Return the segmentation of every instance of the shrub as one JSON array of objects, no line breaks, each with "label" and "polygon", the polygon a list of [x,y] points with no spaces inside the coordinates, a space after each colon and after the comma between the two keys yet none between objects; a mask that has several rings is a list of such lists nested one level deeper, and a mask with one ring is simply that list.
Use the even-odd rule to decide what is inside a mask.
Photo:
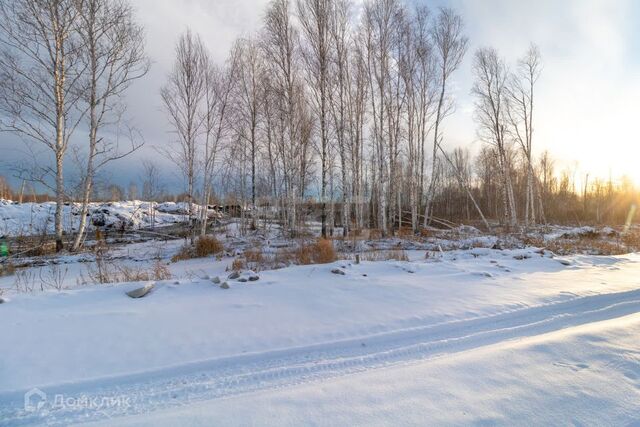
[{"label": "shrub", "polygon": [[12,275],[14,274],[16,269],[13,263],[9,261],[5,261],[5,262],[0,263],[0,277],[7,275]]},{"label": "shrub", "polygon": [[635,229],[631,229],[627,232],[622,234],[622,238],[621,239],[624,244],[628,247],[630,251],[636,251],[640,250],[640,234],[639,230]]},{"label": "shrub", "polygon": [[197,239],[194,246],[187,244],[181,247],[177,253],[170,259],[173,262],[195,258],[201,258],[220,253],[224,250],[222,243],[212,236],[202,236]]},{"label": "shrub", "polygon": [[382,230],[378,229],[370,229],[369,232],[369,239],[374,240],[381,239],[383,235]]},{"label": "shrub", "polygon": [[56,246],[55,242],[42,242],[39,246],[35,247],[23,252],[22,256],[32,257],[36,257],[52,255],[56,254]]},{"label": "shrub", "polygon": [[151,269],[151,274],[154,280],[167,280],[172,277],[171,273],[169,269],[165,264],[158,260],[153,265]]},{"label": "shrub", "polygon": [[211,236],[203,236],[198,238],[195,245],[195,257],[204,257],[222,252],[224,250],[223,246],[215,237]]},{"label": "shrub", "polygon": [[330,263],[336,260],[336,254],[331,240],[324,239],[320,239],[312,244],[301,244],[296,251],[296,262],[301,265],[318,264]]},{"label": "shrub", "polygon": [[413,231],[411,227],[401,227],[396,231],[396,235],[399,237],[406,238],[413,238],[415,237],[415,233]]},{"label": "shrub", "polygon": [[310,245],[302,244],[296,249],[295,255],[295,259],[297,264],[302,265],[307,265],[312,264],[312,249]]},{"label": "shrub", "polygon": [[264,262],[264,258],[262,252],[259,248],[255,248],[253,249],[249,249],[244,252],[244,256],[246,260],[247,263],[254,263],[259,265],[263,263]]},{"label": "shrub", "polygon": [[241,258],[237,258],[232,262],[231,269],[233,271],[238,271],[243,270],[246,266],[246,265],[245,261]]},{"label": "shrub", "polygon": [[320,239],[316,242],[313,254],[314,262],[322,264],[334,262],[336,259],[336,254],[333,245],[332,241],[325,239]]},{"label": "shrub", "polygon": [[191,246],[187,244],[185,244],[179,249],[177,253],[172,256],[171,260],[172,262],[176,262],[193,258],[193,251]]},{"label": "shrub", "polygon": [[114,275],[108,279],[114,282],[130,282],[147,281],[152,280],[148,271],[137,268],[130,267],[122,265],[117,265],[113,274]]}]

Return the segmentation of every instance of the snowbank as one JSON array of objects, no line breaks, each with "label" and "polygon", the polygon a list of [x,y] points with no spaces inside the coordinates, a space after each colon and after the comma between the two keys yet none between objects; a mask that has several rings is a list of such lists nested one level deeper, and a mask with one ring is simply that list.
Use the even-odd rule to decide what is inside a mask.
[{"label": "snowbank", "polygon": [[[88,226],[90,230],[97,227],[105,229],[119,229],[123,226],[127,229],[136,229],[157,226],[162,226],[184,222],[188,209],[185,203],[164,202],[160,204],[152,202],[136,201],[125,201],[121,202],[95,203],[90,204]],[[36,203],[19,203],[2,199],[0,203],[0,236],[10,236],[50,234],[54,232],[54,215],[56,206],[54,202]],[[63,226],[66,232],[76,231],[79,224],[80,204],[66,204],[63,209]],[[216,215],[211,210],[210,215]]]},{"label": "snowbank", "polygon": [[[530,395],[551,397],[555,393],[566,393],[566,406],[558,406],[561,425],[591,401],[586,397],[582,405],[570,406],[572,368],[583,369],[573,358],[583,357],[579,346],[573,353],[571,343],[538,356],[537,346],[515,359],[511,342],[551,333],[562,342],[562,330],[635,314],[640,308],[637,274],[640,269],[640,256],[612,257],[578,256],[560,260],[543,252],[527,249],[502,251],[480,248],[469,251],[453,251],[425,261],[423,253],[411,253],[412,261],[364,262],[358,265],[342,262],[261,272],[259,281],[243,283],[229,279],[230,289],[221,289],[208,278],[223,273],[224,265],[211,260],[187,267],[194,273],[181,279],[157,282],[152,294],[135,301],[124,294],[141,285],[132,283],[29,295],[12,295],[9,302],[0,306],[0,316],[6,326],[3,338],[5,349],[0,367],[0,420],[68,424],[124,416],[143,416],[143,424],[154,425],[158,418],[145,418],[149,412],[171,408],[184,415],[180,407],[255,391],[283,389],[282,399],[304,399],[312,388],[303,384],[320,379],[340,378],[328,384],[329,390],[355,388],[352,399],[344,395],[343,418],[332,418],[337,424],[370,423],[380,408],[378,402],[365,402],[367,378],[388,384],[375,389],[379,400],[388,402],[388,417],[395,413],[408,423],[425,414],[420,404],[409,414],[411,390],[425,384],[416,398],[436,400],[450,410],[440,415],[444,424],[502,420],[497,412],[507,401],[511,408],[527,407]],[[72,408],[35,414],[22,411],[22,393],[36,386],[49,395],[93,396],[125,394],[131,398],[130,406],[99,410]],[[283,416],[292,424],[304,424],[311,413],[293,404],[283,404]],[[263,408],[262,416],[274,415],[265,406],[265,394],[234,398],[232,405]],[[526,377],[540,378],[565,369],[571,371],[555,378],[561,385],[539,382],[525,393]],[[258,424],[277,423],[276,419],[253,418],[247,413],[238,418]],[[491,397],[493,404],[475,399],[463,387]],[[467,407],[466,397],[479,405],[464,418],[461,414]],[[601,415],[626,402],[610,400]],[[350,380],[348,374],[367,372],[372,376]],[[335,267],[344,270],[345,276],[330,274]],[[440,369],[452,376],[453,388],[447,388],[448,378]],[[409,363],[422,363],[414,369],[400,367]],[[633,351],[640,355],[640,345],[635,339]],[[610,359],[594,357],[587,365]],[[639,362],[633,360],[633,371],[640,373]],[[387,378],[383,367],[396,369]],[[639,414],[637,398],[630,407]],[[504,423],[519,422],[519,418],[505,418]],[[361,413],[349,412],[351,402]],[[390,383],[405,387],[395,392]],[[584,379],[606,378],[605,373]],[[445,365],[436,360],[447,354]],[[607,372],[616,369],[598,365]],[[620,345],[614,338],[609,346]],[[328,404],[337,403],[326,395]]]}]

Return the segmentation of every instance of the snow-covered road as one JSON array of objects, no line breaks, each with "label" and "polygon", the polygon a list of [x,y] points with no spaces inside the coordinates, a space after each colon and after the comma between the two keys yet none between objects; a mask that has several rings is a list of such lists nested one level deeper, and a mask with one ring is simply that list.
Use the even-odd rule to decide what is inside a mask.
[{"label": "snow-covered road", "polygon": [[[147,298],[134,302],[121,295],[133,285],[85,289],[56,294],[18,296],[1,308],[0,317],[9,330],[3,340],[8,345],[0,372],[0,424],[13,425],[87,423],[147,425],[380,424],[556,424],[595,425],[628,424],[640,419],[640,339],[640,257],[573,257],[566,265],[531,251],[484,251],[452,253],[439,261],[388,262],[299,267],[264,273],[255,285],[234,284],[227,292],[202,281],[180,284],[166,283]],[[24,392],[35,386],[47,394],[46,404],[36,411],[24,408]],[[345,277],[328,273],[334,267],[344,267]],[[56,395],[73,404],[55,406]],[[99,406],[77,402],[102,402]]]}]

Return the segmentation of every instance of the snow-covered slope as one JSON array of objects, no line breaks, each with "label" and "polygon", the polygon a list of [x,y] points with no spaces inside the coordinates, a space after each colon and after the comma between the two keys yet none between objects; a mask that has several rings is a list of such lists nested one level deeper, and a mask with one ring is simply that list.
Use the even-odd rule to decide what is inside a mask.
[{"label": "snow-covered slope", "polygon": [[[610,257],[573,257],[560,261],[532,250],[500,251],[479,249],[448,253],[437,259],[423,260],[424,253],[412,253],[412,262],[367,262],[357,265],[341,262],[263,272],[257,282],[241,283],[231,280],[229,290],[221,289],[205,276],[219,274],[224,267],[220,263],[202,264],[190,278],[160,282],[149,296],[134,301],[124,294],[141,284],[125,284],[28,295],[11,295],[7,303],[0,305],[4,348],[0,371],[0,424],[15,425],[43,422],[57,424],[106,420],[148,425],[203,424],[343,424],[419,424],[429,418],[440,424],[495,423],[566,424],[587,421],[586,407],[598,408],[601,423],[632,422],[640,413],[640,400],[624,398],[625,393],[636,393],[640,369],[639,313],[640,309],[640,256]],[[23,409],[23,393],[36,386],[50,398],[42,410],[33,412]],[[82,401],[103,400],[119,403],[108,406],[49,406],[56,395]],[[553,411],[533,416],[533,409],[546,407]],[[596,395],[598,387],[612,391],[605,396]],[[331,269],[341,269],[345,275],[332,274]]]},{"label": "snow-covered slope", "polygon": [[[124,202],[90,203],[88,227],[92,229],[96,226],[106,228],[113,228],[118,229],[123,225],[128,229],[133,229],[149,227],[153,224],[157,226],[184,222],[187,208],[185,203],[166,202],[161,204],[141,201],[122,201]],[[8,236],[50,234],[54,232],[54,215],[56,206],[54,202],[36,203],[21,203],[0,199],[0,235]],[[65,231],[70,232],[77,230],[79,220],[80,204],[69,204],[64,206],[63,213],[63,224]],[[155,216],[151,215],[155,210]]]}]

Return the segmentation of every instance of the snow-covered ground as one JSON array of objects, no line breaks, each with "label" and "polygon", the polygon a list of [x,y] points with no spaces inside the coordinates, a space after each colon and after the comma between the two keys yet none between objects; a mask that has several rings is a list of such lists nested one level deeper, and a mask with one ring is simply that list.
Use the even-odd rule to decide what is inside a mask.
[{"label": "snow-covered ground", "polygon": [[[89,221],[87,221],[89,230],[95,227],[120,229],[123,225],[127,229],[135,229],[149,227],[153,225],[160,226],[184,222],[188,211],[186,203],[175,203],[171,202],[159,203],[139,201],[125,201],[121,202],[91,203],[89,207]],[[26,236],[46,234],[52,234],[54,230],[54,216],[56,203],[52,202],[36,203],[21,203],[0,199],[0,236]],[[80,204],[66,204],[63,210],[63,226],[66,232],[72,232],[78,229],[80,208]]]},{"label": "snow-covered ground", "polygon": [[[218,275],[225,281],[231,258],[190,260],[169,264],[173,279],[155,282],[155,289],[144,298],[130,299],[125,293],[145,283],[85,286],[65,290],[28,293],[5,292],[6,303],[0,305],[0,321],[3,327],[0,361],[0,425],[96,423],[102,425],[628,425],[640,422],[640,255],[555,257],[549,252],[531,248],[507,250],[478,248],[433,254],[409,250],[409,260],[298,266],[259,273],[259,281],[243,283],[228,279],[230,289],[222,289],[211,280]],[[148,263],[155,257],[151,243],[119,248],[130,263]],[[69,260],[69,285],[83,267]],[[24,394],[36,388],[26,403]]]}]

